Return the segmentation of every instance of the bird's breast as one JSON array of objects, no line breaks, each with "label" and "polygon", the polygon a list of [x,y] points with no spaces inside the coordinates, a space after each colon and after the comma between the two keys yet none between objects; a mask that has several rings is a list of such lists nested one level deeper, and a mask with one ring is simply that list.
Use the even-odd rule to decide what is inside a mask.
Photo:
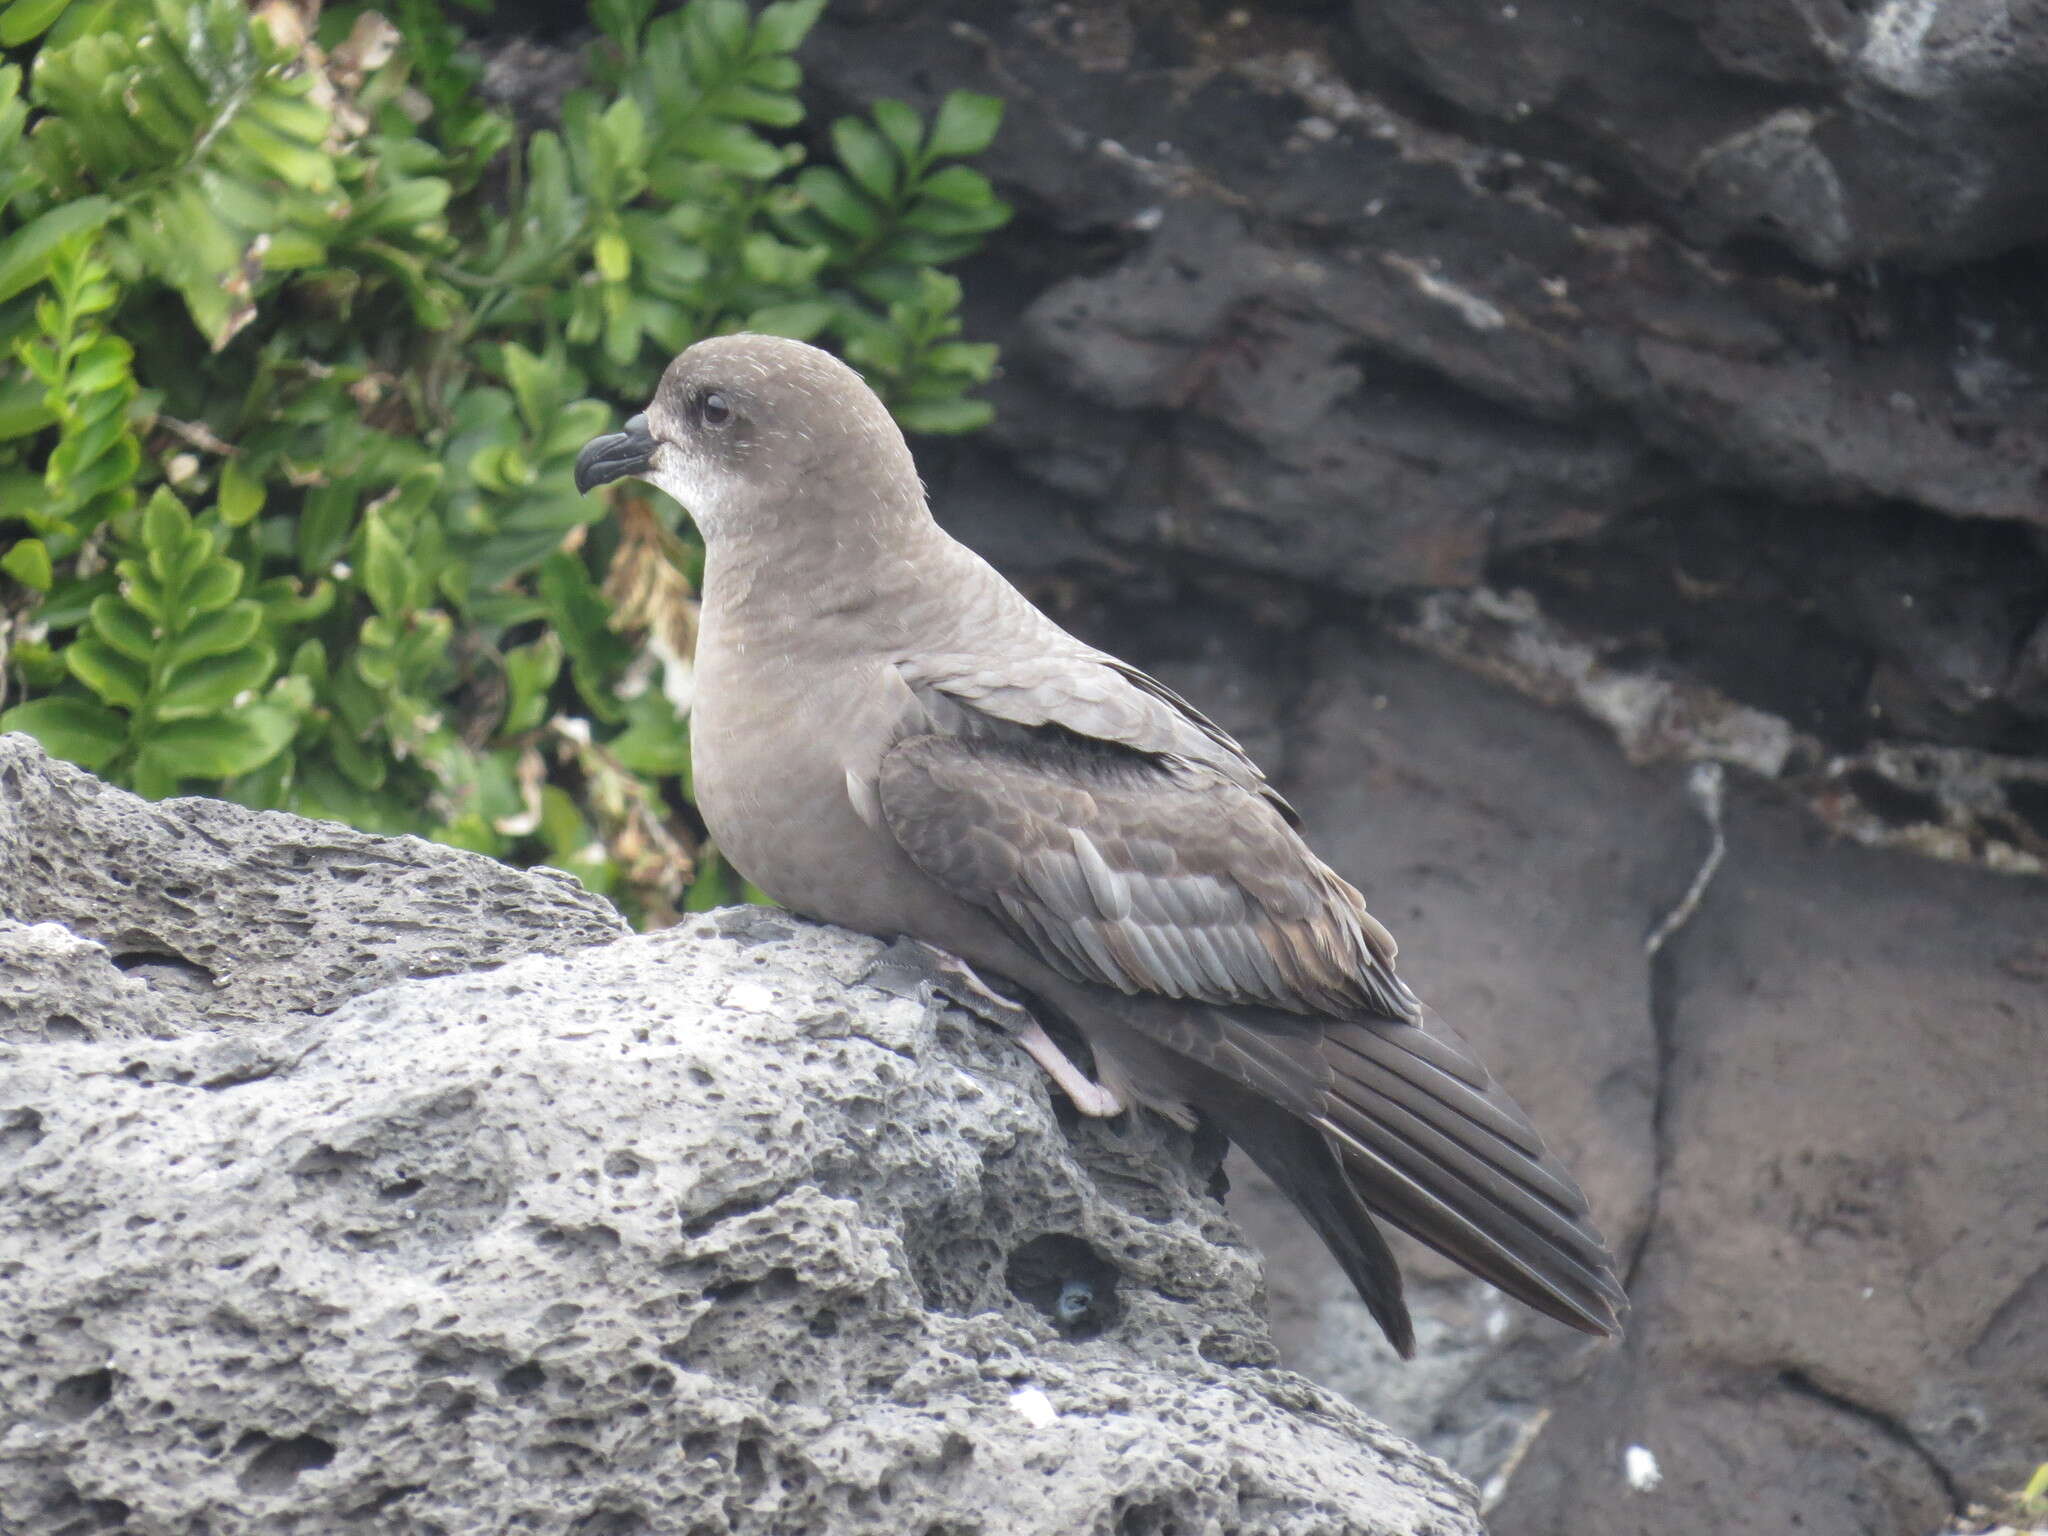
[{"label": "bird's breast", "polygon": [[874,915],[912,869],[892,838],[865,819],[856,798],[860,785],[871,785],[883,751],[900,735],[900,727],[880,706],[885,697],[870,666],[846,665],[797,670],[760,657],[743,657],[744,665],[701,672],[692,728],[693,780],[699,810],[714,841],[740,872],[787,907],[846,926],[879,932]]}]

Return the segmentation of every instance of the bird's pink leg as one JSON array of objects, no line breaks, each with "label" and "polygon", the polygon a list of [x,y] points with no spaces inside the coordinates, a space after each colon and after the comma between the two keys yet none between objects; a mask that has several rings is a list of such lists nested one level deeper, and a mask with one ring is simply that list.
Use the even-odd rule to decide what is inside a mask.
[{"label": "bird's pink leg", "polygon": [[1068,1096],[1080,1113],[1092,1117],[1108,1117],[1121,1113],[1125,1106],[1112,1089],[1091,1080],[1070,1061],[1026,1008],[988,986],[965,961],[922,941],[902,937],[880,956],[865,979],[901,996],[909,991],[896,980],[903,977],[911,987],[927,986],[1012,1037]]},{"label": "bird's pink leg", "polygon": [[1111,1117],[1123,1112],[1124,1106],[1112,1090],[1087,1078],[1065,1055],[1034,1019],[1028,1027],[1013,1037],[1067,1095],[1081,1114],[1092,1117]]}]

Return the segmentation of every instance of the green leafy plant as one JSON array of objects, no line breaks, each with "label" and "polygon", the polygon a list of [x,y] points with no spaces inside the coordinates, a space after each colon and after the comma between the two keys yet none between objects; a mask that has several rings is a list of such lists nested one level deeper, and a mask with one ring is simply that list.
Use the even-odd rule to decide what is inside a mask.
[{"label": "green leafy plant", "polygon": [[956,92],[929,121],[896,101],[829,126],[829,161],[809,164],[794,55],[824,0],[699,0],[657,16],[651,0],[596,0],[598,33],[556,124],[525,135],[485,98],[457,16],[423,0],[324,8],[233,0],[14,0],[0,6],[0,38],[23,62],[0,66],[0,698],[0,723],[149,796],[197,790],[568,868],[649,920],[742,894],[689,813],[687,696],[700,551],[669,509],[634,489],[580,498],[570,471],[583,442],[641,399],[670,355],[709,333],[761,329],[832,344],[862,368],[912,431],[965,431],[984,423],[994,349],[960,339],[959,286],[943,272],[1008,217],[986,180],[965,164],[997,131],[999,103]]}]

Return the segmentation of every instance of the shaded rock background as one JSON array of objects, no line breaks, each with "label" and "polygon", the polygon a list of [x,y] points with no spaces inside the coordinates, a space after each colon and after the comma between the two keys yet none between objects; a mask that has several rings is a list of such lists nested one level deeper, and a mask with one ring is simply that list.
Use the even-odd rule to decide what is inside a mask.
[{"label": "shaded rock background", "polygon": [[[1246,1218],[1270,1254],[1273,1311],[1286,1356],[1447,1455],[1486,1490],[1498,1532],[1924,1531],[2024,1480],[2048,1442],[2048,1294],[2048,890],[2048,208],[2048,6],[1949,0],[1798,6],[1605,0],[1096,0],[1083,4],[844,0],[807,50],[810,95],[825,110],[976,87],[1011,104],[990,168],[1020,215],[965,278],[976,334],[1005,344],[997,427],[977,440],[919,448],[941,517],[1084,635],[1160,673],[1245,736],[1404,943],[1404,972],[1477,1043],[1579,1170],[1630,1267],[1637,1313],[1625,1348],[1592,1349],[1426,1262],[1425,1361],[1396,1369],[1338,1275],[1278,1201]],[[1725,855],[1695,908],[1683,900],[1717,843]],[[1654,1489],[1624,1475],[1630,1446],[1654,1457]],[[1676,908],[1688,917],[1651,957],[1644,942]]]},{"label": "shaded rock background", "polygon": [[1061,1128],[1035,1066],[966,1016],[858,982],[881,945],[761,909],[730,909],[639,939],[574,884],[444,848],[195,799],[146,805],[14,736],[0,742],[0,1529],[24,1536],[209,1532],[973,1533],[1451,1536],[1479,1531],[1466,1486],[1333,1394],[1278,1368],[1258,1306],[1258,1266],[1211,1192],[1218,1151],[1155,1120]]}]

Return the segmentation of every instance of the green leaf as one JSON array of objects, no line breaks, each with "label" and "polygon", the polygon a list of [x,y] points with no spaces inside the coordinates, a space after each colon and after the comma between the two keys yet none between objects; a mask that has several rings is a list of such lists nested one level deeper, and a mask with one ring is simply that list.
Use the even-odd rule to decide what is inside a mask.
[{"label": "green leaf", "polygon": [[331,192],[335,183],[333,162],[324,152],[292,141],[255,120],[252,115],[245,113],[235,117],[228,129],[229,136],[247,150],[266,168],[290,186],[313,192]]},{"label": "green leaf", "polygon": [[110,13],[118,6],[127,4],[129,0],[71,0],[56,26],[44,41],[45,50],[93,35],[107,25]]},{"label": "green leaf", "polygon": [[687,20],[696,23],[724,55],[733,59],[741,54],[746,45],[749,19],[747,6],[740,0],[694,0],[687,10]]},{"label": "green leaf", "polygon": [[838,171],[824,167],[810,167],[799,173],[795,183],[813,209],[831,224],[858,240],[870,240],[880,231],[880,217],[871,203],[858,192],[847,178]]},{"label": "green leaf", "polygon": [[630,657],[624,642],[609,627],[610,609],[579,557],[559,550],[540,564],[536,584],[569,657],[578,690],[588,710],[604,721],[620,719],[621,709],[611,689],[612,679]]},{"label": "green leaf", "polygon": [[105,766],[125,746],[128,728],[122,715],[87,700],[70,696],[54,696],[28,701],[0,714],[0,732],[22,731],[36,738],[50,753],[95,771]]},{"label": "green leaf", "polygon": [[923,359],[925,368],[932,372],[955,375],[969,379],[976,383],[985,383],[992,377],[999,353],[995,344],[952,341],[939,343],[929,348]]},{"label": "green leaf", "polygon": [[527,645],[508,650],[504,656],[509,699],[501,730],[503,734],[514,735],[536,728],[545,717],[549,691],[559,673],[563,658],[563,647],[558,635],[548,633]]},{"label": "green leaf", "polygon": [[991,184],[982,173],[963,165],[951,165],[940,169],[924,179],[919,188],[921,199],[930,199],[967,211],[983,212],[1006,218],[1010,209],[996,197]]},{"label": "green leaf", "polygon": [[76,640],[64,650],[64,660],[71,673],[89,687],[106,703],[133,711],[141,708],[149,685],[147,671],[141,664],[117,651],[103,641],[87,636]]},{"label": "green leaf", "polygon": [[764,307],[753,312],[745,321],[745,329],[752,332],[809,341],[824,329],[834,316],[835,308],[828,300],[794,302]]},{"label": "green leaf", "polygon": [[97,336],[74,358],[66,382],[66,393],[73,397],[101,395],[117,389],[129,380],[133,353],[127,342],[117,337],[103,334]]},{"label": "green leaf", "polygon": [[262,766],[289,745],[298,725],[294,713],[273,703],[253,702],[233,712],[167,722],[152,733],[140,752],[163,774],[173,779],[192,778],[223,779],[250,772]]},{"label": "green leaf", "polygon": [[688,126],[678,137],[678,146],[684,154],[733,171],[749,179],[765,181],[777,175],[785,166],[783,153],[737,122],[701,121]]},{"label": "green leaf", "polygon": [[188,614],[205,614],[224,607],[238,595],[242,582],[242,570],[237,562],[225,559],[208,560],[193,574],[181,595],[182,608]]},{"label": "green leaf", "polygon": [[262,509],[266,497],[263,482],[250,471],[239,456],[231,456],[222,465],[217,491],[217,506],[223,520],[229,527],[241,527],[253,520]]},{"label": "green leaf", "polygon": [[70,0],[14,0],[0,15],[0,46],[17,47],[47,30],[61,15]]},{"label": "green leaf", "polygon": [[994,418],[994,408],[986,401],[956,397],[948,399],[904,402],[895,408],[894,413],[899,423],[907,432],[928,434],[957,434],[978,430]]},{"label": "green leaf", "polygon": [[320,486],[309,492],[297,524],[296,537],[299,570],[306,575],[324,574],[340,555],[348,540],[348,533],[356,512],[357,492],[353,482],[342,481]]},{"label": "green leaf", "polygon": [[933,157],[960,157],[979,154],[992,142],[1000,126],[1005,105],[1000,98],[966,91],[955,91],[948,94],[941,106],[934,124],[929,149]]},{"label": "green leaf", "polygon": [[[56,247],[71,236],[99,229],[116,210],[112,199],[98,195],[84,197],[53,207],[10,236],[0,248],[0,303],[41,281],[48,273]],[[21,8],[21,0],[6,15],[12,15]]]},{"label": "green leaf", "polygon": [[916,164],[924,147],[924,124],[916,112],[901,101],[881,98],[872,104],[871,113],[876,124],[906,166]]},{"label": "green leaf", "polygon": [[560,398],[555,368],[516,342],[508,342],[500,352],[501,365],[521,417],[529,432],[538,434],[545,431],[551,422]]},{"label": "green leaf", "polygon": [[154,627],[138,610],[116,595],[104,594],[93,601],[89,609],[92,628],[98,637],[123,655],[146,665],[152,661],[157,652],[158,640]]},{"label": "green leaf", "polygon": [[838,158],[857,184],[872,196],[885,204],[893,203],[897,180],[897,161],[887,143],[867,124],[855,118],[841,118],[832,123],[831,134]]},{"label": "green leaf", "polygon": [[[202,617],[179,634],[164,650],[162,664],[167,671],[204,657],[219,655],[238,650],[253,639],[262,625],[263,607],[253,600],[243,599]],[[96,626],[100,616],[96,605],[95,618]]]},{"label": "green leaf", "polygon": [[616,165],[637,168],[646,158],[647,139],[644,115],[638,102],[627,96],[614,101],[598,119],[597,130],[608,142]]},{"label": "green leaf", "polygon": [[411,564],[397,537],[380,514],[372,514],[365,520],[362,532],[362,567],[360,575],[364,588],[381,614],[395,618],[407,611],[413,579]]},{"label": "green leaf", "polygon": [[690,912],[709,911],[733,903],[733,891],[739,881],[723,857],[711,857],[707,854],[699,861],[697,877],[686,893],[684,909]]},{"label": "green leaf", "polygon": [[344,723],[336,719],[331,724],[325,740],[330,755],[336,766],[357,787],[367,790],[381,789],[388,778],[390,760],[384,753],[366,747]]},{"label": "green leaf", "polygon": [[659,776],[683,774],[690,763],[688,730],[660,689],[649,688],[625,704],[627,728],[605,746],[620,763],[633,772]]},{"label": "green leaf", "polygon": [[16,542],[0,560],[0,569],[25,585],[38,591],[48,591],[54,579],[53,567],[47,544],[40,538],[24,538]]},{"label": "green leaf", "polygon": [[826,0],[778,0],[762,9],[755,23],[756,48],[784,54],[795,52],[822,13]]},{"label": "green leaf", "polygon": [[622,44],[630,44],[638,38],[652,10],[654,0],[592,0],[591,19],[605,35]]},{"label": "green leaf", "polygon": [[164,623],[166,611],[163,592],[141,563],[133,560],[121,560],[116,568],[121,594],[134,606],[154,623]]},{"label": "green leaf", "polygon": [[[159,487],[146,506],[143,523],[143,539],[153,557],[158,557],[167,565],[178,560],[188,537],[193,532],[189,514],[177,497],[166,488]],[[152,567],[158,567],[158,560],[153,558]]]},{"label": "green leaf", "polygon": [[46,399],[47,389],[36,379],[24,373],[0,382],[0,442],[29,435],[45,428],[56,420],[56,415]]},{"label": "green leaf", "polygon": [[631,249],[627,241],[616,231],[607,231],[598,236],[593,251],[595,264],[601,277],[609,283],[624,283],[630,275],[632,262]]},{"label": "green leaf", "polygon": [[225,655],[203,658],[182,666],[155,703],[156,714],[163,720],[189,719],[218,711],[246,693],[260,687],[270,676],[276,665],[275,653],[266,645],[255,644]]}]

